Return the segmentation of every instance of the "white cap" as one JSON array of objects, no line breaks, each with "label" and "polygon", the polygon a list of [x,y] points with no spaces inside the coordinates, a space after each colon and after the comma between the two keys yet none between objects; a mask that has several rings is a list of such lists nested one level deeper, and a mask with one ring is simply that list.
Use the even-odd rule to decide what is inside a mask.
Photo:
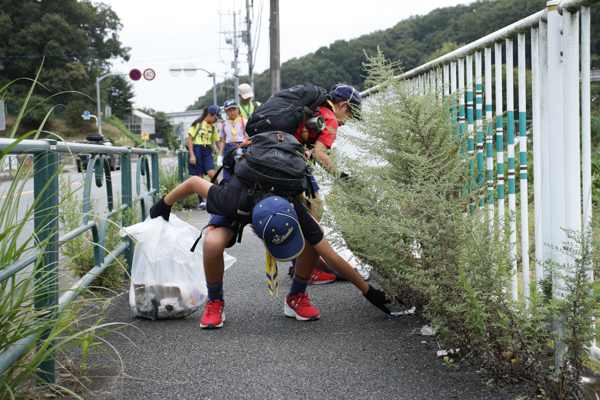
[{"label": "white cap", "polygon": [[244,83],[244,84],[239,85],[238,89],[239,97],[240,95],[243,99],[247,99],[250,98],[254,96],[251,86],[248,84]]}]

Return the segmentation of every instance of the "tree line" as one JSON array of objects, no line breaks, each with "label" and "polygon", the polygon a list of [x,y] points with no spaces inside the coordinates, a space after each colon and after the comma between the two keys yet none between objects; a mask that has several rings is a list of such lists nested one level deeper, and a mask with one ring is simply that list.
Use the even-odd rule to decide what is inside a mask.
[{"label": "tree line", "polygon": [[[429,60],[453,50],[459,44],[467,44],[543,9],[546,5],[546,0],[480,0],[471,3],[436,9],[423,16],[413,16],[397,23],[394,27],[379,31],[350,40],[338,40],[330,45],[319,48],[316,52],[284,62],[281,67],[281,88],[287,88],[300,83],[309,82],[328,89],[335,84],[341,82],[355,86],[360,91],[366,89],[363,65],[368,56],[376,55],[378,47],[389,60],[401,62],[403,70],[408,71]],[[600,7],[592,7],[592,67],[600,67]],[[255,96],[258,101],[265,101],[270,97],[269,88],[269,69],[255,76]],[[198,109],[212,104],[213,96],[211,88],[192,105],[187,109]],[[232,97],[231,93],[219,87],[217,100],[221,104],[228,97]],[[240,77],[240,82],[248,82],[247,76]],[[529,47],[530,38],[528,33],[527,42]],[[528,52],[528,65],[530,65],[530,56]]]},{"label": "tree line", "polygon": [[[0,85],[3,86],[13,81],[4,100],[19,111],[31,87],[31,80],[22,77],[34,78],[38,76],[38,84],[28,104],[34,105],[24,117],[23,122],[35,124],[43,120],[47,113],[53,108],[53,114],[61,114],[72,124],[82,123],[81,112],[86,109],[94,111],[96,103],[96,78],[109,73],[110,60],[116,58],[129,59],[129,48],[124,46],[118,38],[122,25],[119,18],[109,5],[88,1],[66,0],[0,0]],[[113,113],[122,116],[131,113],[133,92],[130,84],[122,78],[106,78],[101,85],[102,99],[113,108]]]}]

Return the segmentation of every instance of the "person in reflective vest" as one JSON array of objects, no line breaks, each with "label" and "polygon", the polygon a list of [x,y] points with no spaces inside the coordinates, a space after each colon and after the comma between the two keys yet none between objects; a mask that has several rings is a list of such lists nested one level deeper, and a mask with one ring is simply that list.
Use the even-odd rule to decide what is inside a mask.
[{"label": "person in reflective vest", "polygon": [[240,116],[245,119],[248,120],[256,108],[262,104],[253,99],[254,95],[253,91],[250,85],[246,84],[241,84],[238,88],[239,98]]}]

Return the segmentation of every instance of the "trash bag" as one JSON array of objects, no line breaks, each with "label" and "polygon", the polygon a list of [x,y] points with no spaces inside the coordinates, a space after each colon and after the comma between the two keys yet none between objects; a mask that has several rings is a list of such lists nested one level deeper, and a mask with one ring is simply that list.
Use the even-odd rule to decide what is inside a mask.
[{"label": "trash bag", "polygon": [[[131,235],[136,241],[133,260],[130,293],[130,306],[134,316],[146,318],[153,320],[183,318],[195,312],[207,298],[207,291],[203,265],[202,242],[197,246],[195,252],[190,251],[195,241],[200,235],[200,231],[171,214],[168,222],[161,217],[153,219],[149,217],[143,222],[121,229],[121,236]],[[236,258],[224,253],[225,267],[226,269],[235,263]]]}]

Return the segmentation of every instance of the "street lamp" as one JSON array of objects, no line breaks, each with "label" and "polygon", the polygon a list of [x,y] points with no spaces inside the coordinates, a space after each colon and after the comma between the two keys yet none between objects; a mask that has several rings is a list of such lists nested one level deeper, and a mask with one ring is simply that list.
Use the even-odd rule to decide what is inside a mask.
[{"label": "street lamp", "polygon": [[169,71],[170,75],[176,77],[180,75],[183,70],[187,76],[191,76],[195,75],[196,71],[199,70],[206,72],[208,76],[213,78],[213,92],[214,102],[213,104],[217,105],[217,94],[216,77],[216,73],[212,73],[204,69],[200,68],[196,68],[193,63],[187,63],[184,68],[180,68],[179,64],[174,63],[170,67]]},{"label": "street lamp", "polygon": [[97,120],[98,124],[99,134],[102,135],[102,127],[101,108],[100,87],[100,82],[104,79],[110,76],[123,76],[128,74],[118,73],[110,73],[98,78],[99,77],[96,78],[97,92],[97,101],[98,113]]}]

